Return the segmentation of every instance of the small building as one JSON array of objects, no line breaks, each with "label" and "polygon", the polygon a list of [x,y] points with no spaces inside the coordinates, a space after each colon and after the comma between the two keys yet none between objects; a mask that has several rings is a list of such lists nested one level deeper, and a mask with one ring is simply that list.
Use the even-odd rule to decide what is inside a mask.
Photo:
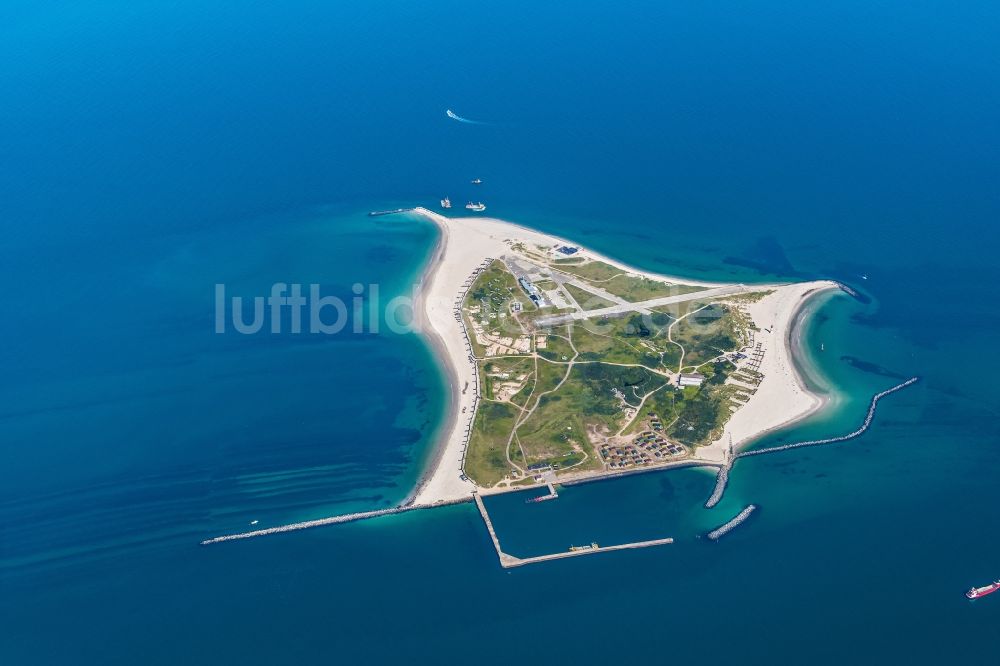
[{"label": "small building", "polygon": [[683,373],[679,376],[678,385],[683,388],[689,386],[700,386],[705,379],[704,375],[697,373]]},{"label": "small building", "polygon": [[541,296],[540,292],[537,287],[526,278],[522,276],[518,278],[518,282],[522,288],[528,295],[529,297],[536,305],[541,306],[543,302]]},{"label": "small building", "polygon": [[566,246],[562,246],[556,249],[558,250],[556,251],[564,255],[569,256],[574,254],[578,251],[578,247]]}]

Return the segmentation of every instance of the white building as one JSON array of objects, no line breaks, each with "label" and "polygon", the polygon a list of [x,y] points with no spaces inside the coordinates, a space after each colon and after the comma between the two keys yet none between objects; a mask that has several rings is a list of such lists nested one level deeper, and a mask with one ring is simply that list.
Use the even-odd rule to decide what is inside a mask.
[{"label": "white building", "polygon": [[700,386],[706,378],[701,373],[685,373],[680,375],[678,382],[680,387],[695,386]]}]

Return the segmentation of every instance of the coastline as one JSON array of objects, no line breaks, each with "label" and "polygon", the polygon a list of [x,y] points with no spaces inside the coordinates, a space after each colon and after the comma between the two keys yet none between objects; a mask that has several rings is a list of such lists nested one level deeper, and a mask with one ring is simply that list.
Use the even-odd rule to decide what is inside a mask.
[{"label": "coastline", "polygon": [[[414,503],[441,464],[445,450],[443,444],[457,426],[459,410],[459,394],[456,387],[453,383],[458,376],[458,371],[454,366],[448,353],[444,338],[435,329],[421,326],[420,330],[437,360],[448,391],[447,413],[434,434],[430,450],[423,461],[423,467],[414,486],[404,498],[402,506],[408,506]],[[437,224],[439,232],[434,247],[420,277],[416,301],[414,305],[414,317],[423,317],[427,306],[424,285],[429,284],[444,256],[448,240],[447,231]]]},{"label": "coastline", "polygon": [[[464,326],[454,313],[456,299],[475,269],[488,257],[500,258],[514,241],[551,245],[576,243],[495,218],[466,217],[450,218],[418,206],[409,213],[430,221],[438,228],[439,238],[421,277],[413,312],[418,332],[427,339],[447,378],[449,410],[437,433],[415,488],[406,496],[405,505],[429,505],[471,497],[477,488],[471,481],[462,480],[467,430],[459,425],[474,416],[477,372],[470,359]],[[698,448],[689,463],[719,465],[728,458],[730,440],[734,450],[747,446],[774,431],[797,423],[824,409],[831,397],[809,388],[797,363],[792,336],[801,335],[802,327],[799,323],[816,296],[839,287],[832,281],[815,281],[806,283],[753,285],[757,288],[775,291],[746,307],[761,329],[757,334],[767,350],[761,368],[764,378],[751,398],[728,421],[719,440]],[[630,273],[680,284],[712,287],[724,284],[692,280],[637,269],[581,246],[579,256],[605,262]]]},{"label": "coastline", "polygon": [[[780,339],[779,353],[766,355],[771,360],[769,373],[776,372],[787,380],[768,396],[769,400],[755,402],[753,398],[728,422],[721,438],[711,445],[721,445],[731,435],[733,453],[747,448],[768,435],[802,422],[827,408],[833,399],[831,392],[822,392],[810,386],[803,374],[802,363],[808,363],[801,338],[810,306],[821,296],[840,288],[834,281],[816,281],[807,283],[799,283],[800,290],[786,317],[777,317],[771,337]],[[775,404],[783,405],[785,416],[782,420],[767,419],[767,413],[772,412]],[[742,415],[743,419],[753,421],[757,427],[743,428],[737,418]],[[760,387],[768,381],[766,376]]]}]

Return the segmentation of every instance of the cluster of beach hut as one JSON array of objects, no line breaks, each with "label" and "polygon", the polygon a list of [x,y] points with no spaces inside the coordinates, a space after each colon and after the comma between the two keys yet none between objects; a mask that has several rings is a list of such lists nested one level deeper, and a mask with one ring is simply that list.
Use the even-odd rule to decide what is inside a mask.
[{"label": "cluster of beach hut", "polygon": [[663,424],[657,415],[651,412],[649,423],[651,429],[644,431],[634,440],[628,444],[614,445],[606,442],[600,449],[600,454],[605,464],[612,469],[618,469],[664,461],[671,458],[683,455],[687,452],[683,446],[669,441],[660,434],[663,429]]},{"label": "cluster of beach hut", "polygon": [[687,452],[682,446],[669,442],[660,436],[643,434],[632,443],[620,445],[605,444],[600,449],[600,456],[609,469],[620,469],[651,464],[665,461],[671,458],[683,455]]}]

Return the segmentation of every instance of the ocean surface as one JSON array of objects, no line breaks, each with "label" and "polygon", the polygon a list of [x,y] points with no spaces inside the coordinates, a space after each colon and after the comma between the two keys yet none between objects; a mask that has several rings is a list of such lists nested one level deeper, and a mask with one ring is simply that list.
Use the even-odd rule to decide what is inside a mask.
[{"label": "ocean surface", "polygon": [[[962,592],[1000,577],[1000,457],[995,256],[1000,245],[1000,7],[994,2],[895,1],[700,3],[420,3],[14,2],[0,8],[0,268],[5,298],[0,340],[0,664],[546,663],[904,663],[981,662],[1000,635],[1000,598],[968,603]],[[689,469],[566,488],[555,502],[527,506],[516,497],[489,501],[506,549],[519,556],[580,544],[675,536],[676,545],[501,570],[475,507],[466,505],[209,547],[197,542],[222,533],[396,504],[420,476],[446,409],[445,382],[420,336],[369,330],[328,335],[290,332],[216,332],[215,289],[251,300],[277,283],[319,285],[323,293],[351,300],[360,284],[363,313],[412,289],[436,240],[432,225],[407,216],[368,218],[368,210],[435,203],[446,194],[458,204],[481,198],[493,215],[567,237],[643,268],[696,278],[746,281],[836,278],[861,291],[864,302],[839,294],[817,303],[804,331],[803,360],[811,383],[837,397],[828,412],[765,441],[789,441],[854,430],[874,393],[916,374],[924,381],[883,401],[870,432],[849,443],[739,461],[722,505],[705,511],[712,476]],[[761,510],[718,544],[697,537],[753,502]],[[449,119],[448,108],[479,125]]]}]

